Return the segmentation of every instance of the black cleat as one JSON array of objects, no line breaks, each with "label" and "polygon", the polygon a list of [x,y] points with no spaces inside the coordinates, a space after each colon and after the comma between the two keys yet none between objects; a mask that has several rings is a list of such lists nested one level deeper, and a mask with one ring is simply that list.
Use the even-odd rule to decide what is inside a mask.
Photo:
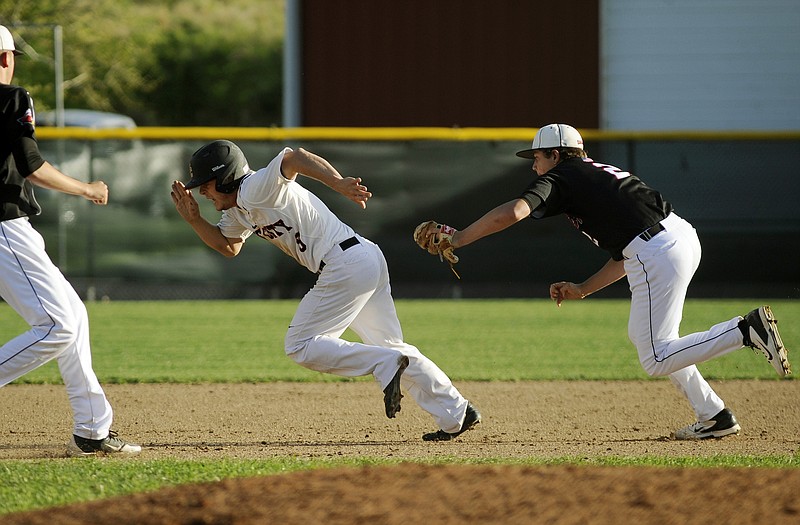
[{"label": "black cleat", "polygon": [[694,423],[678,430],[672,434],[672,438],[676,440],[697,440],[711,438],[721,438],[728,435],[739,433],[741,427],[734,415],[728,408],[725,408],[715,415],[711,420]]},{"label": "black cleat", "polygon": [[110,431],[108,436],[103,439],[95,440],[84,438],[74,435],[67,446],[67,455],[75,457],[100,455],[105,454],[117,454],[127,456],[138,455],[142,449],[140,445],[127,442],[119,438],[116,432]]},{"label": "black cleat", "polygon": [[746,332],[744,338],[744,345],[761,351],[781,378],[792,373],[788,358],[788,351],[783,345],[782,340],[778,331],[777,322],[769,306],[762,306],[748,313],[744,318],[746,325]]},{"label": "black cleat", "polygon": [[465,415],[465,417],[460,430],[453,433],[449,433],[442,430],[425,434],[421,437],[425,441],[448,441],[453,439],[465,432],[473,428],[481,422],[481,413],[469,402]]},{"label": "black cleat", "polygon": [[395,417],[396,413],[401,410],[400,402],[402,397],[400,385],[401,376],[409,364],[409,358],[403,354],[398,360],[399,368],[398,370],[393,378],[384,390],[384,399],[386,415],[390,419]]}]

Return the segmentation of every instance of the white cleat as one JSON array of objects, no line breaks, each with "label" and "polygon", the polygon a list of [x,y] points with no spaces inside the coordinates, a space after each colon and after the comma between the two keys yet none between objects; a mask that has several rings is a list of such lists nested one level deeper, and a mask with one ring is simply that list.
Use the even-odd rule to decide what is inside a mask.
[{"label": "white cleat", "polygon": [[106,438],[97,440],[88,439],[73,435],[70,441],[67,445],[67,455],[73,457],[80,457],[117,454],[123,456],[131,456],[139,454],[143,448],[140,445],[126,442],[118,437],[117,432],[111,431]]},{"label": "white cleat", "polygon": [[781,378],[791,374],[791,367],[788,360],[788,351],[783,345],[778,329],[776,320],[769,306],[762,306],[748,313],[744,319],[748,327],[748,334],[745,338],[744,345],[761,351]]}]

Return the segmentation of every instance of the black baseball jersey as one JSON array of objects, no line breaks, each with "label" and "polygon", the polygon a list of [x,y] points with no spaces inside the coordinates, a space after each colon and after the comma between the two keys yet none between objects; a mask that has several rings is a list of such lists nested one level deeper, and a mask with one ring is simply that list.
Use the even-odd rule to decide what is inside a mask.
[{"label": "black baseball jersey", "polygon": [[24,88],[10,85],[0,85],[0,169],[0,221],[39,214],[41,209],[35,199],[32,184],[25,178],[44,164],[39,152],[34,133],[34,113],[32,100]]},{"label": "black baseball jersey", "polygon": [[534,181],[521,196],[531,206],[533,219],[565,214],[576,228],[586,235],[599,247],[609,252],[614,260],[622,260],[622,251],[634,237],[665,218],[672,211],[672,207],[659,192],[648,186],[635,176],[614,166],[600,163],[588,158],[570,158],[561,162],[551,170]]}]

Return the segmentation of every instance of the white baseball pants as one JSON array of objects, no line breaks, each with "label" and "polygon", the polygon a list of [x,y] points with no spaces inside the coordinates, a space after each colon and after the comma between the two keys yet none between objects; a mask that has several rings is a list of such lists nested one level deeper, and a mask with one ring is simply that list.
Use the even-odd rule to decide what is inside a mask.
[{"label": "white baseball pants", "polygon": [[699,421],[708,420],[725,407],[724,403],[710,387],[694,365],[742,348],[743,336],[738,327],[741,316],[718,324],[705,331],[680,337],[679,330],[687,289],[701,259],[701,246],[695,230],[688,222],[673,213],[661,222],[666,230],[646,241],[637,237],[624,249],[625,266],[632,296],[628,331],[630,339],[637,348],[641,365],[650,376],[668,375],[673,383],[688,399],[695,411]]},{"label": "white baseball pants", "polygon": [[74,418],[73,434],[90,439],[100,439],[107,436],[112,422],[112,409],[92,369],[88,317],[85,306],[73,288],[46,253],[43,239],[26,217],[0,222],[0,295],[32,328],[0,347],[0,387],[5,385],[55,358],[68,394]]},{"label": "white baseball pants", "polygon": [[[446,432],[455,432],[461,429],[468,402],[452,384],[449,378],[438,366],[415,347],[404,342],[402,331],[391,293],[387,264],[379,246],[358,235],[359,244],[343,251],[337,244],[324,259],[325,265],[315,285],[300,302],[285,338],[286,354],[297,363],[312,370],[347,377],[356,377],[372,374],[383,391],[398,370],[398,360],[401,355],[408,356],[410,363],[401,377],[401,385],[414,399],[420,407],[432,415],[437,425]],[[364,343],[347,342],[340,337],[349,326]]]}]

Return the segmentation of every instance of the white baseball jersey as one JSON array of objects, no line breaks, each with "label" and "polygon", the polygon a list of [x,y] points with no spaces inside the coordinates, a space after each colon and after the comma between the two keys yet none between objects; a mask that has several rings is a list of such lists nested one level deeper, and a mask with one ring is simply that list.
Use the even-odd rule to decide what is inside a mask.
[{"label": "white baseball jersey", "polygon": [[[349,377],[372,375],[384,390],[398,370],[398,358],[403,355],[409,357],[409,364],[401,377],[401,385],[445,432],[457,432],[464,420],[468,403],[441,369],[415,347],[404,342],[401,326],[394,306],[386,261],[378,246],[355,232],[335,216],[321,200],[297,182],[284,177],[280,169],[287,147],[265,167],[247,176],[240,184],[236,207],[224,211],[218,226],[224,237],[246,239],[254,233],[275,245],[312,272],[320,274],[316,283],[300,302],[285,337],[285,352],[297,364],[315,371]],[[340,337],[349,327],[363,342],[346,341]]]},{"label": "white baseball jersey", "polygon": [[286,179],[281,173],[281,161],[290,148],[286,148],[265,167],[246,177],[240,185],[237,201],[238,206],[225,211],[218,226],[225,237],[246,239],[253,233],[274,244],[312,272],[317,272],[324,257],[333,246],[355,235],[353,229],[338,219],[318,197],[293,180]]}]

